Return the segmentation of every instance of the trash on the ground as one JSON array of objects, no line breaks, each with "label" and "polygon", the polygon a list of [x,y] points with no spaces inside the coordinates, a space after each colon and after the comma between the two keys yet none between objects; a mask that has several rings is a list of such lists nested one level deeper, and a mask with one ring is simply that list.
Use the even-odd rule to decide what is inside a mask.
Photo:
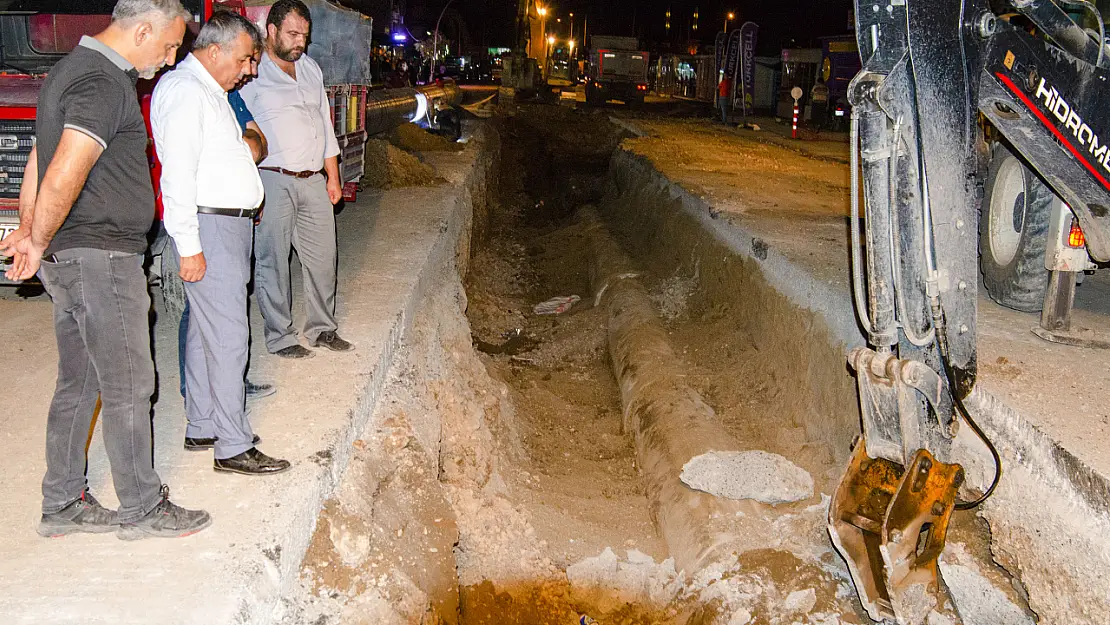
[{"label": "trash on the ground", "polygon": [[524,334],[521,328],[516,328],[501,334],[505,340],[499,344],[492,344],[475,337],[473,341],[475,348],[484,353],[493,355],[502,354],[513,356],[522,352],[529,351],[535,347],[537,343],[535,339]]},{"label": "trash on the ground", "polygon": [[743,127],[756,131],[760,131],[761,129],[759,125],[755,123],[746,123]]},{"label": "trash on the ground", "polygon": [[567,296],[558,296],[536,305],[533,309],[533,312],[538,315],[562,314],[571,309],[575,304],[581,300],[580,296],[576,295],[571,295]]},{"label": "trash on the ground", "polygon": [[579,621],[579,625],[598,625],[598,621],[587,615],[581,615]]}]

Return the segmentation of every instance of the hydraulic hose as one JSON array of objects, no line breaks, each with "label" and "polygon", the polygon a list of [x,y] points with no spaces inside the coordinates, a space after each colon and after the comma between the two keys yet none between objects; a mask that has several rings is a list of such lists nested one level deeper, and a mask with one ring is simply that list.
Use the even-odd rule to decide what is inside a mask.
[{"label": "hydraulic hose", "polygon": [[954,372],[950,366],[948,344],[943,331],[945,327],[943,321],[939,326],[942,331],[936,332],[938,349],[945,374],[948,381],[948,388],[956,409],[959,414],[968,424],[976,435],[987,447],[994,461],[995,471],[992,481],[989,486],[980,497],[972,501],[964,502],[957,502],[954,507],[958,510],[968,510],[976,508],[987,500],[995,491],[1000,481],[1003,470],[1000,455],[992,441],[986,435],[978,424],[972,417],[960,397],[953,390]]},{"label": "hydraulic hose", "polygon": [[[891,246],[894,251],[892,262],[892,271],[894,282],[894,294],[899,323],[907,340],[912,344],[918,347],[925,347],[935,342],[935,327],[931,324],[924,335],[919,335],[910,327],[905,300],[905,292],[902,281],[901,262],[902,252],[899,227],[897,216],[892,214],[891,221]],[[896,206],[896,198],[897,160],[902,122],[900,118],[894,122],[892,137],[891,152],[888,168],[888,200],[891,207]]]},{"label": "hydraulic hose", "polygon": [[1064,4],[1075,6],[1082,6],[1094,14],[1099,30],[1098,49],[1098,53],[1096,61],[1096,67],[1101,67],[1102,65],[1106,43],[1105,38],[1105,26],[1100,12],[1091,0],[1060,0]]},{"label": "hydraulic hose", "polygon": [[875,337],[876,333],[871,323],[869,308],[864,295],[863,256],[859,218],[860,189],[859,168],[859,116],[858,107],[853,107],[850,122],[850,141],[851,145],[850,154],[850,192],[851,200],[850,222],[853,295],[857,317],[862,327],[869,338]]}]

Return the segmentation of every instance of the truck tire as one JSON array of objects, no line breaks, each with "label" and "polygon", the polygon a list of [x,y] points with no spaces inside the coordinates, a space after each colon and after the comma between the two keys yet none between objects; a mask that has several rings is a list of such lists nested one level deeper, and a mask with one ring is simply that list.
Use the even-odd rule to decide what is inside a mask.
[{"label": "truck tire", "polygon": [[1047,243],[1047,233],[1055,194],[1004,145],[998,143],[993,150],[987,177],[980,222],[980,267],[988,295],[1001,305],[1024,312],[1037,312],[1041,310],[1049,276],[1044,262]]},{"label": "truck tire", "polygon": [[599,104],[599,90],[594,86],[587,82],[586,91],[586,100],[588,104],[595,105]]}]

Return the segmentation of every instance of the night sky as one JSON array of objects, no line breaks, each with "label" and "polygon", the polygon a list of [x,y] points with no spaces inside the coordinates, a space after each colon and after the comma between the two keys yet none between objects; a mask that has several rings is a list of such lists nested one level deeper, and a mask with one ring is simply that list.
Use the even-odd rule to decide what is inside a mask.
[{"label": "night sky", "polygon": [[[575,12],[576,35],[580,37],[582,16],[588,16],[590,34],[637,35],[648,48],[661,49],[667,40],[663,17],[669,7],[672,13],[670,39],[677,50],[686,40],[695,6],[700,14],[698,37],[705,44],[712,45],[713,35],[723,27],[725,13],[734,10],[740,23],[750,20],[760,24],[758,54],[777,56],[782,47],[814,45],[820,36],[848,33],[848,21],[852,6],[852,0],[712,0],[708,2],[655,0],[551,0],[552,9],[563,19],[562,28],[568,27],[568,13]],[[517,0],[455,0],[448,13],[456,11],[465,23],[473,44],[483,46],[512,46]],[[434,23],[445,3],[439,0],[409,0],[406,12],[406,20],[414,26],[429,22]],[[450,26],[443,29],[450,36]]]}]

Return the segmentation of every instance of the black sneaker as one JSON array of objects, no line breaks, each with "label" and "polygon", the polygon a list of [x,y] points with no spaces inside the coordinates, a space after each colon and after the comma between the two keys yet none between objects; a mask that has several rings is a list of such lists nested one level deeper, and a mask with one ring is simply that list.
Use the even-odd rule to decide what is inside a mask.
[{"label": "black sneaker", "polygon": [[272,353],[282,358],[295,359],[310,358],[314,356],[314,353],[301,345],[297,344],[279,350]]},{"label": "black sneaker", "polygon": [[333,351],[349,351],[353,349],[354,345],[338,336],[335,331],[326,331],[317,336],[315,340],[309,343],[314,347],[325,347]]},{"label": "black sneaker", "polygon": [[117,537],[122,540],[137,540],[153,537],[185,537],[196,533],[210,526],[212,522],[211,516],[203,510],[187,510],[169,501],[169,486],[163,485],[161,489],[162,500],[147,515],[133,522],[121,523],[117,532]]},{"label": "black sneaker", "polygon": [[292,466],[289,461],[270,457],[253,447],[251,449],[230,458],[214,460],[214,470],[221,472],[227,472],[248,475],[269,475],[284,472]]},{"label": "black sneaker", "polygon": [[245,383],[245,392],[246,400],[249,401],[255,400],[270,396],[276,393],[276,389],[273,385],[264,383],[260,384],[253,383],[248,379]]},{"label": "black sneaker", "polygon": [[68,505],[58,512],[42,515],[37,531],[40,536],[47,537],[58,537],[73,533],[106,533],[116,531],[120,525],[117,512],[103,508],[87,489],[81,497]]}]

